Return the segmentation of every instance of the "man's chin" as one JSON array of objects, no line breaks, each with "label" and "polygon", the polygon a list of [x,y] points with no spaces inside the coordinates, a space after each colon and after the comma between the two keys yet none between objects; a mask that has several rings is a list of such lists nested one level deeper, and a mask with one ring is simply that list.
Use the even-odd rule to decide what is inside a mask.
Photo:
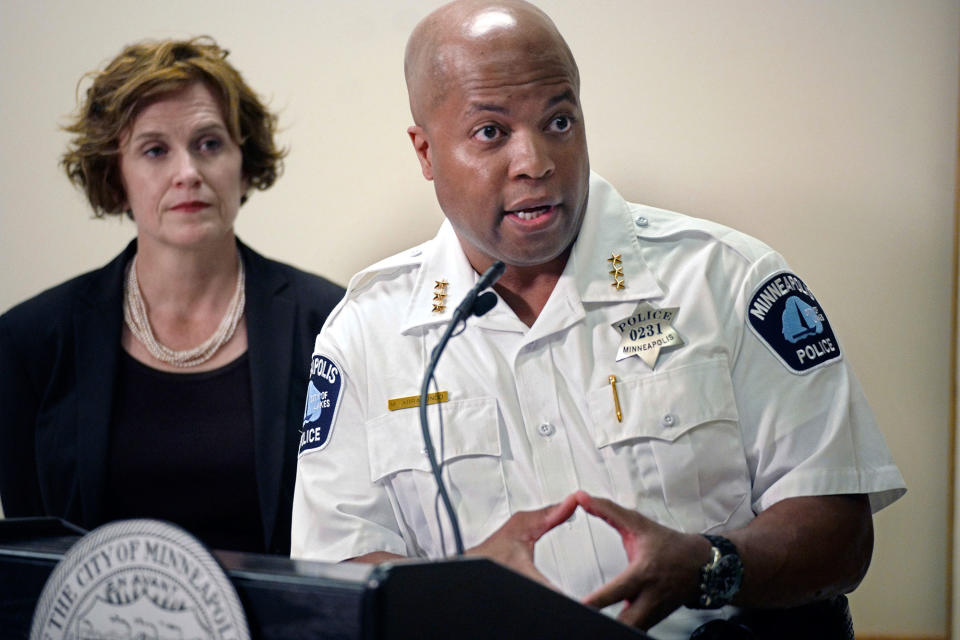
[{"label": "man's chin", "polygon": [[569,248],[559,250],[546,248],[542,249],[532,248],[528,250],[521,250],[506,252],[496,258],[503,261],[509,267],[523,269],[531,269],[542,268],[550,270],[559,265],[561,270],[566,263],[569,253]]}]

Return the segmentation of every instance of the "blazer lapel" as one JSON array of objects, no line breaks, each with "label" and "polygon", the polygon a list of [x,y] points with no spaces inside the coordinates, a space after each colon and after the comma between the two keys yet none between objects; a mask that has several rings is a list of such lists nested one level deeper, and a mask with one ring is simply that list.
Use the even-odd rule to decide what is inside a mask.
[{"label": "blazer lapel", "polygon": [[287,414],[296,304],[285,292],[289,282],[283,275],[267,267],[266,261],[241,243],[240,247],[246,270],[246,319],[253,405],[255,468],[266,550],[271,548],[279,507],[284,464],[284,448],[291,422]]},{"label": "blazer lapel", "polygon": [[75,343],[75,370],[77,389],[77,466],[83,518],[85,526],[91,527],[102,523],[103,504],[110,423],[117,372],[122,326],[122,297],[125,266],[136,250],[136,243],[134,239],[124,252],[104,268],[102,275],[82,294],[83,304],[79,305],[74,317]]}]

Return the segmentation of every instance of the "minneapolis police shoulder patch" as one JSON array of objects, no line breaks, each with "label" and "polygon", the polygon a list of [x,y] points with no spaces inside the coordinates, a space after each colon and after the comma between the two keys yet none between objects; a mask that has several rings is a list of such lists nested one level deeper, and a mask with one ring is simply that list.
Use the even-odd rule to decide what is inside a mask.
[{"label": "minneapolis police shoulder patch", "polygon": [[756,289],[749,303],[747,314],[751,329],[787,369],[797,374],[804,374],[842,358],[836,338],[823,311],[810,290],[796,275],[788,272],[781,272],[770,277]]},{"label": "minneapolis police shoulder patch", "polygon": [[310,373],[298,455],[313,451],[322,450],[329,442],[344,386],[343,372],[337,363],[327,355],[314,354],[311,360]]}]

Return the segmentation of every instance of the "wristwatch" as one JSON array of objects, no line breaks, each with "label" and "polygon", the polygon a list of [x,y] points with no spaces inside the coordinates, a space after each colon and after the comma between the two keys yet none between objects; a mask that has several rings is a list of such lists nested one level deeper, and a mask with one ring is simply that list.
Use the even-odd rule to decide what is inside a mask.
[{"label": "wristwatch", "polygon": [[743,566],[738,552],[735,545],[725,537],[703,534],[712,546],[710,560],[700,568],[699,597],[692,607],[700,609],[716,609],[728,604],[738,592],[741,585],[743,573]]}]

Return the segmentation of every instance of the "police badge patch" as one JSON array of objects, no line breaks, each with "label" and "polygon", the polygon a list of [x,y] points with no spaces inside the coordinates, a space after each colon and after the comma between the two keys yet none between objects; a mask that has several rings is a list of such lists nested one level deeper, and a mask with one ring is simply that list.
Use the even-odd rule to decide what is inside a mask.
[{"label": "police badge patch", "polygon": [[310,451],[321,451],[329,442],[343,387],[342,369],[330,358],[316,353],[311,360],[310,374],[298,456]]},{"label": "police badge patch", "polygon": [[793,373],[803,374],[842,358],[837,341],[826,317],[809,288],[794,273],[782,272],[770,277],[757,288],[750,301],[747,315],[751,329],[780,361]]}]

